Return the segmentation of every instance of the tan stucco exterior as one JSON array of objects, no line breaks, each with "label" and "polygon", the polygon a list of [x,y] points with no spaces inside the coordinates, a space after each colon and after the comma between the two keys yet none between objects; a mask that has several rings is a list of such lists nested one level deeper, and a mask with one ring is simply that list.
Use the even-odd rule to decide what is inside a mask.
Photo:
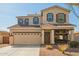
[{"label": "tan stucco exterior", "polygon": [[47,17],[48,12],[49,13],[53,13],[54,17],[54,18],[53,22],[49,22],[52,24],[54,24],[55,23],[56,25],[56,14],[64,12],[62,13],[66,14],[66,20],[67,18],[66,23],[69,23],[69,11],[62,9],[56,6],[53,7],[52,7],[42,11],[43,13],[43,18],[42,16],[43,21],[42,22],[43,24],[48,23],[50,23],[46,21]]},{"label": "tan stucco exterior", "polygon": [[[36,25],[40,25],[41,21],[41,16],[37,14],[36,15],[32,14],[34,15],[22,16],[17,16],[16,18],[21,18],[22,19],[29,18],[30,22],[29,20],[29,25],[34,25],[33,22],[33,17],[38,16],[39,20],[39,24]],[[17,19],[17,20],[18,20],[19,19]]]},{"label": "tan stucco exterior", "polygon": [[79,42],[79,32],[75,32],[74,35],[75,41]]},{"label": "tan stucco exterior", "polygon": [[[54,43],[55,37],[54,39],[55,35],[54,37],[55,31],[55,30],[59,29],[57,30],[62,29],[67,30],[71,33],[67,34],[69,35],[68,39],[72,41],[74,41],[74,34],[73,36],[74,30],[74,26],[70,24],[69,23],[69,15],[70,11],[66,9],[56,6],[48,8],[47,8],[41,11],[42,15],[35,14],[24,16],[18,16],[15,18],[19,19],[20,18],[24,20],[24,19],[29,18],[29,25],[27,26],[19,26],[18,24],[10,27],[9,26],[10,30],[10,36],[11,34],[10,39],[10,44],[45,44],[45,40],[44,37],[45,35],[45,31],[49,31],[50,29],[50,44],[54,44],[55,42]],[[66,14],[66,22],[61,25],[56,22],[56,14],[59,14],[57,13],[62,13]],[[53,15],[53,21],[52,22],[48,22],[47,19],[47,15],[48,13],[52,13]],[[36,15],[39,19],[39,24],[36,24],[39,26],[36,27],[34,23],[33,25],[33,17],[35,17]]]},{"label": "tan stucco exterior", "polygon": [[9,38],[9,44],[14,44],[14,38],[15,37],[11,36]]},{"label": "tan stucco exterior", "polygon": [[[3,44],[5,42],[3,41],[4,37],[5,37],[9,38],[9,32],[4,31],[0,31],[0,44]],[[7,40],[6,38],[4,39]]]}]

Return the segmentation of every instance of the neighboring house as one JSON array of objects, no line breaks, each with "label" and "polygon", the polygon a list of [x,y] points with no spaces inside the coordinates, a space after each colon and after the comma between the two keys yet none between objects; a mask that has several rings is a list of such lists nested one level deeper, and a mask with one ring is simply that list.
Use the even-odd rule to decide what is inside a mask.
[{"label": "neighboring house", "polygon": [[55,40],[58,39],[69,40],[74,41],[74,25],[69,23],[69,15],[70,11],[66,9],[59,6],[54,6],[41,10],[41,14],[32,14],[25,16],[18,16],[16,17],[18,22],[18,24],[14,25],[10,27],[9,26],[10,32],[10,36],[11,34],[10,39],[10,44],[55,44]]},{"label": "neighboring house", "polygon": [[0,31],[0,44],[9,44],[9,32],[5,31]]},{"label": "neighboring house", "polygon": [[78,32],[74,34],[75,40],[75,41],[79,42],[79,32]]}]

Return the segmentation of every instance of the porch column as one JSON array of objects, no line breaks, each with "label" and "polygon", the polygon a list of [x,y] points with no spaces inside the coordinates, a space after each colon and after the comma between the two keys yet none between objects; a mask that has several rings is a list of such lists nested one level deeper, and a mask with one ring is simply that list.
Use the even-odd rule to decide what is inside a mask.
[{"label": "porch column", "polygon": [[42,44],[44,44],[44,30],[42,30]]},{"label": "porch column", "polygon": [[71,30],[71,41],[74,41],[74,30]]},{"label": "porch column", "polygon": [[14,44],[13,40],[14,40],[13,36],[10,36],[9,39],[9,44]]},{"label": "porch column", "polygon": [[51,30],[51,38],[50,43],[53,44],[54,44],[54,30]]}]

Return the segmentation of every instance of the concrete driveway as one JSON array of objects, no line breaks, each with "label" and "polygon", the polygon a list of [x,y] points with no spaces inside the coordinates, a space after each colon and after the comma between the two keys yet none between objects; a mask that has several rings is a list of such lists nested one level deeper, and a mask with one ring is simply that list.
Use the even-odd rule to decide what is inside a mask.
[{"label": "concrete driveway", "polygon": [[20,45],[12,45],[14,46],[9,46],[2,48],[0,48],[0,56],[39,56],[39,54],[40,46],[32,46]]}]

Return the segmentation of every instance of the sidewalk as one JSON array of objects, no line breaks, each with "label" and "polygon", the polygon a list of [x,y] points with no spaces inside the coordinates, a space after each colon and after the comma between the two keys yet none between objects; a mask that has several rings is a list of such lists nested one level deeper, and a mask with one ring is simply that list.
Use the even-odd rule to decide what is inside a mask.
[{"label": "sidewalk", "polygon": [[0,44],[0,48],[6,47],[10,45],[8,44]]}]

